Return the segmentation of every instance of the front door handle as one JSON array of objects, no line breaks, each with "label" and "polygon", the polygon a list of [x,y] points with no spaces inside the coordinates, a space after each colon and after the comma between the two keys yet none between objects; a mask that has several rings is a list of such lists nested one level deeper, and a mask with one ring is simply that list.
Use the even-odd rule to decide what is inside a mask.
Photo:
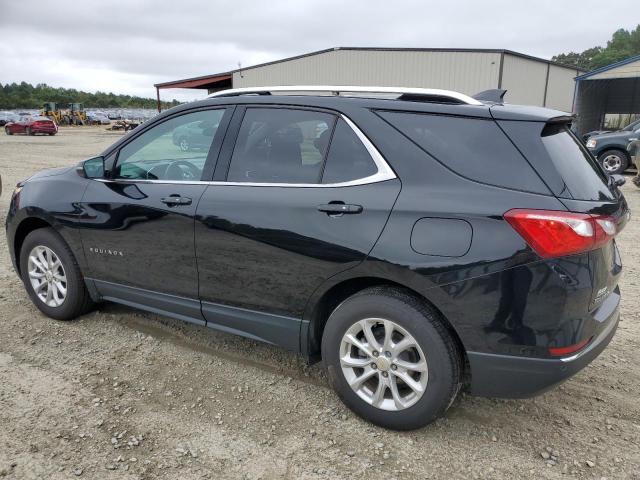
[{"label": "front door handle", "polygon": [[178,195],[172,195],[170,196],[161,198],[161,202],[169,206],[184,205],[189,205],[192,203],[192,199],[187,197],[183,197]]},{"label": "front door handle", "polygon": [[332,203],[320,205],[317,206],[318,211],[326,213],[329,215],[356,214],[363,212],[363,207],[360,205],[350,204],[346,204],[342,202],[332,202]]}]

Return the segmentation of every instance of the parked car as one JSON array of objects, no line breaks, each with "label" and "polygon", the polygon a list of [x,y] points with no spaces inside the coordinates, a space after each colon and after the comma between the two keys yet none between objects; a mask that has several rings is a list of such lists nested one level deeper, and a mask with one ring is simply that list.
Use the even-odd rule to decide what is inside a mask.
[{"label": "parked car", "polygon": [[586,146],[597,159],[605,171],[610,174],[622,174],[631,164],[631,159],[627,150],[627,147],[631,141],[640,138],[640,123],[636,122],[619,131],[607,133],[593,136],[587,140]]},{"label": "parked car", "polygon": [[24,116],[13,122],[7,123],[5,126],[5,132],[7,135],[11,135],[19,133],[23,133],[29,135],[41,134],[56,135],[58,128],[55,122],[45,117],[33,116]]},{"label": "parked car", "polygon": [[632,131],[639,127],[640,127],[640,119],[631,123],[625,127],[621,129],[615,130],[600,130],[592,131],[587,133],[582,136],[585,143],[593,136],[608,133],[624,131]]},{"label": "parked car", "polygon": [[209,121],[196,121],[176,128],[172,134],[172,140],[173,144],[179,146],[182,151],[187,151],[208,148],[211,144],[212,139],[218,125]]},{"label": "parked car", "polygon": [[[607,176],[568,127],[572,117],[550,109],[485,103],[459,93],[439,90],[360,87],[284,87],[230,90],[166,111],[136,129],[95,157],[74,166],[43,171],[16,185],[6,220],[7,243],[14,266],[35,306],[51,318],[68,321],[90,310],[96,301],[112,301],[288,348],[313,361],[322,360],[337,394],[351,410],[376,424],[393,429],[413,429],[435,420],[449,407],[464,383],[473,395],[519,398],[541,393],[578,372],[601,353],[613,336],[619,320],[621,262],[615,238],[630,218],[626,200],[618,188],[624,178]],[[209,147],[187,152],[172,143],[173,134],[197,122],[214,125]],[[343,95],[317,95],[322,90]]]},{"label": "parked car", "polygon": [[110,125],[111,123],[110,119],[104,114],[99,112],[87,112],[86,116],[89,124],[94,125]]},{"label": "parked car", "polygon": [[18,116],[10,112],[0,112],[0,126],[4,126],[8,123],[14,122],[18,120],[19,118]]}]

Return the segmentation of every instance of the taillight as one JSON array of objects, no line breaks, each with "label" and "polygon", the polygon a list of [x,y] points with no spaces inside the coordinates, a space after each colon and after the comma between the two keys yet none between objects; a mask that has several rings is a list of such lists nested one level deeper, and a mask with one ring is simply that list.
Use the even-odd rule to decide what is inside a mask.
[{"label": "taillight", "polygon": [[572,354],[582,349],[589,344],[593,337],[590,337],[576,344],[563,347],[549,347],[548,351],[549,351],[550,355],[555,356],[564,356]]},{"label": "taillight", "polygon": [[551,258],[571,255],[599,248],[611,240],[618,232],[616,221],[611,217],[569,212],[521,209],[512,209],[505,213],[504,217],[509,223],[542,258]]}]

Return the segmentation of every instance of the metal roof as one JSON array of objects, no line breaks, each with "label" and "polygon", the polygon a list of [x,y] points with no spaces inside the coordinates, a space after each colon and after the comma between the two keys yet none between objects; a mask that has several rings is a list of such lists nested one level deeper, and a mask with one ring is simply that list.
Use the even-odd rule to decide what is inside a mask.
[{"label": "metal roof", "polygon": [[582,80],[601,73],[608,71],[633,62],[640,61],[640,55],[635,55],[637,56],[630,57],[621,61],[593,70],[583,74],[576,77],[576,80]]},{"label": "metal roof", "polygon": [[214,84],[227,81],[231,81],[233,72],[227,72],[216,74],[190,78],[154,84],[154,87],[162,89],[163,88],[198,88],[205,89],[209,86],[215,86]]}]

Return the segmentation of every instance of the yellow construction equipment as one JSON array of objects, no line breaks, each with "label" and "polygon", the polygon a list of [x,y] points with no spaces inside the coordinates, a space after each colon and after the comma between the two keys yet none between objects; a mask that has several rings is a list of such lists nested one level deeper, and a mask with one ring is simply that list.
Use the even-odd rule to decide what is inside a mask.
[{"label": "yellow construction equipment", "polygon": [[52,102],[48,102],[43,104],[42,110],[41,112],[41,116],[46,117],[54,121],[58,125],[62,124],[62,116],[58,104]]},{"label": "yellow construction equipment", "polygon": [[43,105],[41,115],[54,121],[59,125],[83,125],[87,124],[87,117],[82,103],[71,103],[64,107],[62,105],[52,102],[48,102]]}]

